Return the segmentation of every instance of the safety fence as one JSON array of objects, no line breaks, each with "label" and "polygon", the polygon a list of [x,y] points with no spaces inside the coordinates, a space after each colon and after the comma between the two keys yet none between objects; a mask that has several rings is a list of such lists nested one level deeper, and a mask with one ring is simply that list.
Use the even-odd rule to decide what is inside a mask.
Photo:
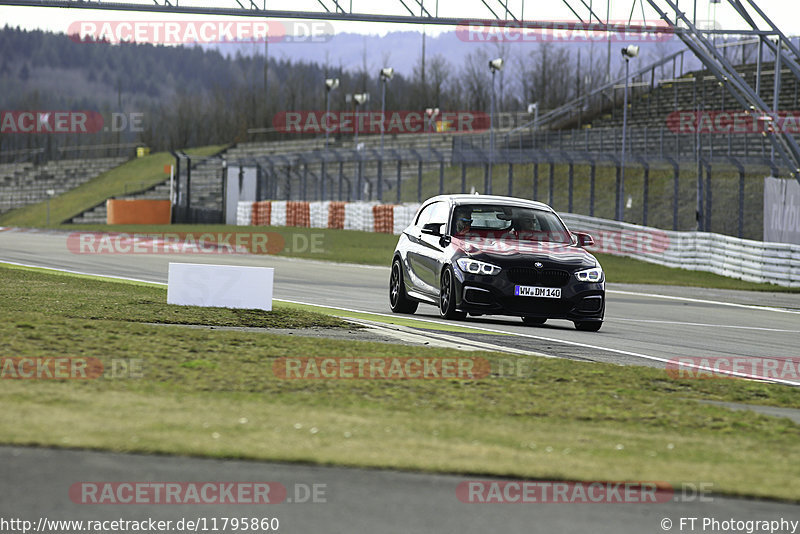
[{"label": "safety fence", "polygon": [[562,219],[571,229],[601,236],[607,233],[625,236],[639,236],[644,233],[650,236],[647,247],[641,247],[642,238],[633,238],[621,240],[620,250],[611,252],[662,265],[700,271],[705,271],[747,281],[769,283],[787,287],[800,287],[800,245],[754,241],[706,232],[684,232],[668,231],[626,223],[572,214],[563,214]]},{"label": "safety fence", "polygon": [[[587,232],[596,238],[596,246],[589,251],[616,254],[666,266],[708,272],[752,282],[770,283],[786,287],[800,287],[800,245],[760,242],[705,232],[677,232],[575,214],[560,214],[570,230]],[[349,203],[342,202],[263,201],[259,202],[239,202],[237,213],[237,224],[244,226],[290,226],[355,230],[399,234],[411,224],[420,204],[389,205],[369,202]]]}]

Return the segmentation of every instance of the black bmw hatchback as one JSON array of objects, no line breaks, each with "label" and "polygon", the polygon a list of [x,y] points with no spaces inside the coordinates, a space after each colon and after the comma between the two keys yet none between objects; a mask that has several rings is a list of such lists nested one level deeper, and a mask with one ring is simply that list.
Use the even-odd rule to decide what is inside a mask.
[{"label": "black bmw hatchback", "polygon": [[450,195],[431,198],[422,205],[413,222],[401,235],[393,257],[390,280],[390,306],[395,313],[415,313],[419,303],[437,305],[443,319],[462,319],[467,315],[505,315],[521,317],[525,324],[539,325],[550,319],[572,320],[578,330],[598,331],[602,324],[605,308],[605,278],[600,264],[584,247],[594,244],[591,235],[570,231],[553,209],[542,203],[509,197],[470,195]]}]

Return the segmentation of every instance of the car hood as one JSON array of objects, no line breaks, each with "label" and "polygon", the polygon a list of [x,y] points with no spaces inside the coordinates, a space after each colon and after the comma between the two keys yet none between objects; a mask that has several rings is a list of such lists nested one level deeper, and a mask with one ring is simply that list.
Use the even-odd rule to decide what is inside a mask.
[{"label": "car hood", "polygon": [[505,265],[513,264],[528,265],[538,261],[543,263],[547,266],[558,266],[576,268],[591,268],[598,264],[594,256],[581,247],[560,243],[544,242],[488,237],[470,237],[462,238],[454,237],[451,243],[456,249],[465,255],[476,260],[499,263]]}]

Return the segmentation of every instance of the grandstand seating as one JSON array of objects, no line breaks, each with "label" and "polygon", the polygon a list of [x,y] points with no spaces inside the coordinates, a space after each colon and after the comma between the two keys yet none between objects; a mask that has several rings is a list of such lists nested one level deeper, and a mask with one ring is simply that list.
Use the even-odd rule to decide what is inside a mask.
[{"label": "grandstand seating", "polygon": [[[729,110],[741,110],[742,106],[720,85],[715,77],[706,71],[694,71],[676,79],[663,80],[652,88],[632,88],[628,116],[628,153],[659,157],[665,155],[680,159],[693,159],[696,154],[696,144],[699,140],[704,156],[728,155],[751,158],[769,157],[771,143],[762,134],[724,133],[704,133],[699,137],[690,133],[677,134],[670,129],[666,118],[676,110],[695,110],[699,102],[705,111]],[[609,112],[596,118],[584,128],[551,132],[524,133],[522,138],[515,138],[509,142],[509,149],[522,142],[525,146],[589,152],[619,153],[621,145],[623,114],[621,105]],[[783,111],[800,111],[800,84],[788,69],[782,69],[779,109]],[[760,96],[769,106],[773,104],[774,65],[766,62],[762,67]],[[751,85],[755,87],[756,65],[741,65],[738,70]]]},{"label": "grandstand seating", "polygon": [[97,158],[95,159],[75,159],[51,161],[39,166],[29,163],[4,164],[0,165],[0,213],[46,200],[48,190],[53,190],[55,195],[59,195],[81,185],[124,162],[127,158]]}]

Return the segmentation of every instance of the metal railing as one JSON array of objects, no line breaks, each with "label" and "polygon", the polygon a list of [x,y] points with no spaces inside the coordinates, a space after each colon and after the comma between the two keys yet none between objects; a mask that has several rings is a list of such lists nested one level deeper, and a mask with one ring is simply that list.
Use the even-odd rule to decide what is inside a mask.
[{"label": "metal railing", "polygon": [[124,143],[120,144],[106,144],[86,145],[39,147],[35,148],[0,150],[0,163],[22,163],[29,162],[40,164],[50,161],[57,161],[67,159],[81,159],[115,157],[132,157],[137,147],[142,146],[142,143]]}]

